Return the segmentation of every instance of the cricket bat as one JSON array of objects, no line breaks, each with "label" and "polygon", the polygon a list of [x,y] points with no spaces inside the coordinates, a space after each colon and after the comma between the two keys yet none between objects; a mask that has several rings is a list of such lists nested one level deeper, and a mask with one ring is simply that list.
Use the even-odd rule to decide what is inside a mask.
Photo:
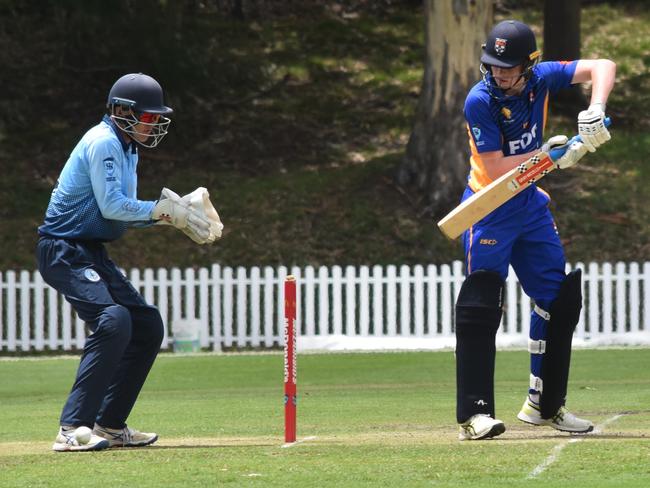
[{"label": "cricket bat", "polygon": [[[581,140],[579,136],[575,136],[566,144],[558,148],[554,148],[547,152],[541,151],[497,179],[464,201],[437,223],[438,227],[448,238],[455,239],[471,226],[510,199],[557,168],[554,162],[564,154],[571,143]],[[605,125],[609,126],[611,122],[609,118],[605,118]]]}]

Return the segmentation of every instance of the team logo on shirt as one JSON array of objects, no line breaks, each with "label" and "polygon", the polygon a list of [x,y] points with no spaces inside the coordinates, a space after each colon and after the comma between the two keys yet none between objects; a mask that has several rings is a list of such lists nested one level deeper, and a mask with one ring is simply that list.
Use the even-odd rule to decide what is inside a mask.
[{"label": "team logo on shirt", "polygon": [[475,141],[476,147],[481,146],[485,144],[485,141],[480,141],[481,135],[481,131],[480,127],[476,126],[474,126],[473,128],[472,126],[472,131]]},{"label": "team logo on shirt", "polygon": [[92,282],[96,282],[100,281],[100,277],[97,272],[90,268],[84,270],[84,277],[90,281]]},{"label": "team logo on shirt", "polygon": [[507,44],[507,39],[499,38],[495,38],[495,41],[494,48],[497,54],[497,55],[501,55],[505,52]]},{"label": "team logo on shirt", "polygon": [[506,107],[502,107],[501,110],[502,115],[507,119],[510,119],[512,115],[512,113],[510,109]]},{"label": "team logo on shirt", "polygon": [[103,160],[103,161],[105,168],[106,174],[111,177],[114,173],[115,169],[114,162],[114,158],[112,157],[108,157]]}]

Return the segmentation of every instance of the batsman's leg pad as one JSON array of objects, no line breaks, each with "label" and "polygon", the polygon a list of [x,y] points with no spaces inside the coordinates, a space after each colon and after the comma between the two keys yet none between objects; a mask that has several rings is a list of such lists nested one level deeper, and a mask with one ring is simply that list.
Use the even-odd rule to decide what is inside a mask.
[{"label": "batsman's leg pad", "polygon": [[499,274],[491,271],[479,270],[470,274],[462,285],[456,305],[456,333],[457,421],[462,424],[475,414],[486,414],[495,417],[494,394],[495,337],[501,320],[504,282]]},{"label": "batsman's leg pad", "polygon": [[581,280],[581,269],[569,273],[561,285],[558,296],[550,308],[550,318],[547,329],[546,346],[542,361],[541,375],[542,379],[542,389],[540,403],[541,415],[545,420],[553,417],[564,404],[567,390],[573,334],[577,325],[582,305]]}]

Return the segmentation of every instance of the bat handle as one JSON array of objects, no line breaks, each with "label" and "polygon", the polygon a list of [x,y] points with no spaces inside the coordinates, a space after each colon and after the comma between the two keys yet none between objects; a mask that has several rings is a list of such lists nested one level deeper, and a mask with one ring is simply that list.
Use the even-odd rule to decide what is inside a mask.
[{"label": "bat handle", "polygon": [[[577,142],[582,142],[580,135],[576,135],[569,140],[566,145],[552,149],[549,153],[551,160],[556,161],[563,156],[572,143]],[[608,116],[604,120],[605,127],[609,127],[611,124],[611,120]]]}]

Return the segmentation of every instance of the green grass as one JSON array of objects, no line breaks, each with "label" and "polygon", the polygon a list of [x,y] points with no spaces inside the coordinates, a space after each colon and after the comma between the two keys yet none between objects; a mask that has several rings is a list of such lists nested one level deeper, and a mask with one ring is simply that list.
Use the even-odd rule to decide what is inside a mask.
[{"label": "green grass", "polygon": [[[281,354],[245,355],[160,356],[128,422],[137,428],[156,430],[162,436],[156,445],[142,449],[105,451],[98,453],[61,454],[50,452],[60,410],[78,364],[75,359],[0,360],[0,377],[11,380],[0,383],[0,486],[77,486],[100,482],[146,486],[215,486],[219,485],[296,486],[525,486],[538,482],[551,487],[641,487],[650,484],[648,437],[650,433],[650,378],[647,349],[578,350],[574,354],[568,407],[599,424],[621,413],[621,417],[605,427],[602,433],[575,438],[544,428],[533,428],[513,420],[524,398],[527,382],[527,354],[518,350],[498,353],[496,383],[497,413],[506,423],[508,432],[495,440],[461,443],[456,440],[454,362],[452,352],[337,354],[304,354],[299,357],[298,439],[305,442],[283,449],[282,360]],[[562,446],[557,458],[532,481],[526,478],[555,451]]]}]

